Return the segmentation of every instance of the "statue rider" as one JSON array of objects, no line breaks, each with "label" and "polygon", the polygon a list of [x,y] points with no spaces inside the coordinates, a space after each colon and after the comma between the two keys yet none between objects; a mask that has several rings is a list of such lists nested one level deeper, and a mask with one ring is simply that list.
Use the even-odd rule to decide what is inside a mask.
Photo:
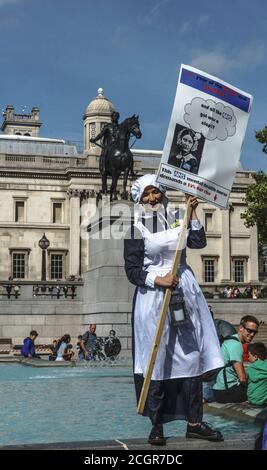
[{"label": "statue rider", "polygon": [[[100,154],[99,170],[102,177],[106,174],[107,170],[107,163],[108,153],[111,146],[117,140],[119,128],[119,124],[118,122],[120,115],[118,111],[113,111],[111,115],[111,122],[106,124],[95,138],[91,138],[90,141],[91,143],[95,143],[103,138],[101,156]],[[106,185],[102,184],[103,193],[106,193],[107,191]],[[103,183],[103,177],[102,180]]]}]

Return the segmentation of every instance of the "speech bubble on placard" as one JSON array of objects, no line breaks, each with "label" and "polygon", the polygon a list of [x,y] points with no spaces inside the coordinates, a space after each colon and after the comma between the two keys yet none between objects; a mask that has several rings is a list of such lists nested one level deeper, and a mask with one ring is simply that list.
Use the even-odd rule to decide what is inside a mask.
[{"label": "speech bubble on placard", "polygon": [[231,107],[225,106],[220,102],[216,102],[210,99],[206,100],[199,97],[192,99],[191,103],[186,104],[185,107],[184,121],[190,125],[191,129],[202,134],[206,139],[211,140],[218,139],[222,141],[234,135],[236,131],[236,118]]}]

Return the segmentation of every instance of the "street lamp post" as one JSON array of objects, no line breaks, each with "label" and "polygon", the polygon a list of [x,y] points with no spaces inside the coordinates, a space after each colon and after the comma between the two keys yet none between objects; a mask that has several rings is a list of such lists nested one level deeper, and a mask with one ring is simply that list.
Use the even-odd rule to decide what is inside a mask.
[{"label": "street lamp post", "polygon": [[39,241],[39,246],[42,250],[42,256],[41,275],[41,281],[46,281],[46,251],[50,244],[49,240],[46,238],[45,233],[44,233],[42,238]]}]

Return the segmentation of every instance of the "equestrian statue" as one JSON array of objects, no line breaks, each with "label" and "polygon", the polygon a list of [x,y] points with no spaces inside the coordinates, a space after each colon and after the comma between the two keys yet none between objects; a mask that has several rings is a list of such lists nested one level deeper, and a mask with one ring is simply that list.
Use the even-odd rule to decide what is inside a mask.
[{"label": "equestrian statue", "polygon": [[90,142],[95,143],[102,138],[102,144],[98,144],[102,149],[99,164],[99,168],[102,180],[102,194],[107,194],[107,177],[112,176],[112,182],[110,190],[110,200],[117,200],[117,183],[122,171],[123,173],[123,188],[122,199],[127,199],[127,182],[129,174],[134,177],[135,175],[133,171],[133,157],[129,145],[129,141],[132,134],[136,139],[140,139],[142,135],[139,125],[139,116],[134,115],[126,119],[121,123],[118,122],[120,115],[118,112],[114,111],[111,116],[111,122],[106,124],[101,131],[95,138],[91,138]]}]

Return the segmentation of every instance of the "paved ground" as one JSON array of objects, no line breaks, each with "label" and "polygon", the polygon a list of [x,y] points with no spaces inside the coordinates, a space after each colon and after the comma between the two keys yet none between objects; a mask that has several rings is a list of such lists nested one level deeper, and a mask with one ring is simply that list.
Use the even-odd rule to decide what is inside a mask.
[{"label": "paved ground", "polygon": [[159,446],[152,446],[147,443],[145,439],[127,439],[124,441],[119,440],[101,441],[89,441],[45,444],[23,445],[4,446],[0,447],[0,451],[3,450],[96,450],[149,450],[147,451],[156,450],[164,450],[168,451],[175,450],[179,451],[184,450],[253,450],[254,448],[256,434],[237,434],[225,438],[225,441],[221,442],[211,442],[198,439],[173,438],[171,437],[167,439],[167,445],[163,447]]},{"label": "paved ground", "polygon": [[256,407],[248,403],[236,404],[230,403],[226,404],[222,404],[214,402],[208,404],[204,406],[204,412],[222,416],[227,419],[243,421],[247,421],[254,422],[259,425],[263,424],[267,418],[267,407],[264,408],[260,407]]}]

